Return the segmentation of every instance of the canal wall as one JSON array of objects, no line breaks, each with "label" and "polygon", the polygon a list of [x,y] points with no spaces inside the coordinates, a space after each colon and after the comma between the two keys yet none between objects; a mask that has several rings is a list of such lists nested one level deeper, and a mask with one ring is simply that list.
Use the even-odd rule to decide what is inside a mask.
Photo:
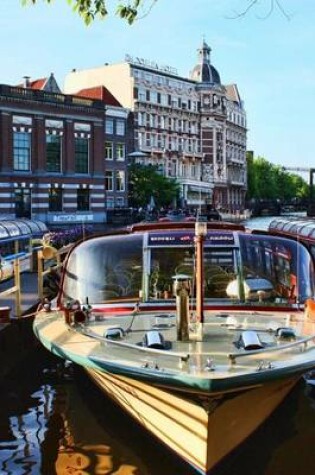
[{"label": "canal wall", "polygon": [[[39,304],[38,289],[38,277],[37,273],[29,272],[21,273],[21,302],[22,316],[16,317],[16,303],[14,294],[0,298],[0,383],[5,378],[28,356],[29,352],[37,346],[38,342],[33,333],[32,326],[35,312]],[[12,286],[12,281],[7,281],[0,284],[0,289],[4,290]]]},{"label": "canal wall", "polygon": [[0,324],[0,381],[9,375],[16,367],[20,363],[26,359],[29,353],[38,343],[33,335],[32,324],[32,319],[22,319],[21,319],[10,322],[11,323]]}]

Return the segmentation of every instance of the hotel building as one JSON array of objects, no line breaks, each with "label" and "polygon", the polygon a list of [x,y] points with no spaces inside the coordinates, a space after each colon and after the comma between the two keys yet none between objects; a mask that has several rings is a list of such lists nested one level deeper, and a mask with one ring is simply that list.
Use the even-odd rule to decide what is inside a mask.
[{"label": "hotel building", "polygon": [[127,55],[124,62],[117,64],[106,64],[96,68],[84,70],[74,70],[65,77],[65,93],[76,94],[80,89],[103,86],[112,93],[124,107],[131,110],[132,126],[133,131],[128,148],[133,152],[128,156],[139,162],[156,165],[165,176],[175,178],[180,185],[182,206],[194,208],[207,203],[213,203],[216,207],[230,211],[243,210],[247,185],[246,178],[246,113],[236,84],[223,85],[218,72],[210,62],[210,47],[204,41],[198,51],[198,61],[188,78],[178,76],[177,69],[140,58]]}]

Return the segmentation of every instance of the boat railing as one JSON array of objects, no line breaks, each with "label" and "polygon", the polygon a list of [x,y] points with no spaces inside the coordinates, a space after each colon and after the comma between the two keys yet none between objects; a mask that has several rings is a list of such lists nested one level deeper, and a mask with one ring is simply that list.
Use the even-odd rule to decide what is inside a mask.
[{"label": "boat railing", "polygon": [[131,349],[146,353],[153,354],[157,354],[165,356],[176,357],[183,361],[188,361],[190,354],[183,352],[175,352],[163,349],[152,348],[141,346],[135,344],[117,340],[113,340],[99,335],[94,332],[85,330],[86,329],[81,329],[81,333],[85,335],[98,340],[107,344]]},{"label": "boat railing", "polygon": [[301,339],[292,343],[290,343],[271,348],[271,347],[264,348],[262,349],[248,350],[245,352],[231,353],[227,355],[232,365],[236,363],[236,359],[244,357],[249,357],[255,355],[263,355],[276,353],[293,349],[301,346],[303,351],[307,350],[308,343],[313,340],[315,340],[315,334]]},{"label": "boat railing", "polygon": [[[255,356],[256,355],[262,356],[275,354],[295,348],[301,347],[303,352],[306,350],[310,341],[315,340],[315,334],[311,335],[311,336],[303,338],[295,342],[281,345],[273,348],[269,347],[261,349],[251,350],[246,350],[246,352],[230,353],[227,354],[223,352],[198,352],[198,356],[205,356],[209,357],[220,356],[225,356],[233,366],[238,358]],[[131,349],[150,354],[179,358],[180,362],[187,362],[191,356],[191,353],[169,351],[164,349],[151,348],[130,343],[124,341],[114,340],[101,336],[94,332],[89,331],[82,327],[81,329],[81,333],[89,337],[96,339],[101,342],[115,346]]]}]

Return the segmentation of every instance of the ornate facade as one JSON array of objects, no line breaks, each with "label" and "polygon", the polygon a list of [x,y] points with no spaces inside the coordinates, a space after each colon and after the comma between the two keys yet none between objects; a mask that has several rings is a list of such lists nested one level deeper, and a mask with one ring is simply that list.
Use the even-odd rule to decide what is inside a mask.
[{"label": "ornate facade", "polygon": [[173,67],[159,65],[154,62],[126,55],[125,62],[118,64],[106,65],[92,69],[79,71],[75,70],[68,74],[65,81],[65,92],[72,94],[82,88],[103,85],[115,96],[124,107],[132,110],[133,124],[133,133],[130,145],[131,157],[146,164],[155,164],[165,176],[176,178],[181,188],[182,205],[193,208],[206,203],[212,203],[217,207],[231,211],[243,209],[246,189],[246,114],[236,84],[225,86],[221,84],[220,75],[210,62],[210,47],[204,41],[198,52],[198,62],[191,73],[190,78],[180,77]]}]

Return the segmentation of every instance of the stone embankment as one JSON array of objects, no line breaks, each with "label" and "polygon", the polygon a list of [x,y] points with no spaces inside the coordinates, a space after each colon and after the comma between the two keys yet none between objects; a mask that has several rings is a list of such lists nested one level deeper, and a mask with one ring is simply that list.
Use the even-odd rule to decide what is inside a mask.
[{"label": "stone embankment", "polygon": [[[38,273],[30,272],[21,273],[21,307],[22,315],[17,317],[15,294],[11,294],[8,296],[0,296],[0,381],[9,376],[10,372],[24,359],[27,358],[28,353],[38,344],[33,334],[32,327],[33,317],[39,303],[38,290]],[[0,292],[12,287],[14,284],[13,279],[0,283]]]}]

